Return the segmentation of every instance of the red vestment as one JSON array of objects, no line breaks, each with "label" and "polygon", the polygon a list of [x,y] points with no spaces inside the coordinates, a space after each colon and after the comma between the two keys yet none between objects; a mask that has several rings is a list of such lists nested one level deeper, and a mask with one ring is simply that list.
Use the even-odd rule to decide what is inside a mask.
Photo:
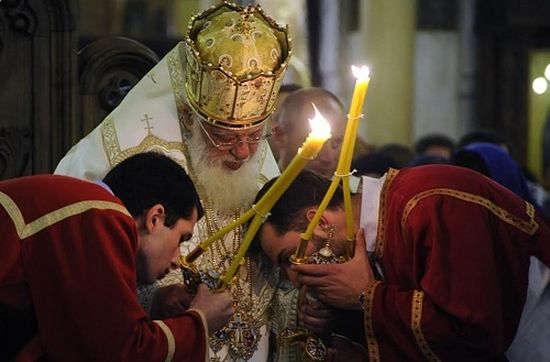
[{"label": "red vestment", "polygon": [[370,359],[374,361],[490,361],[505,360],[504,353],[512,341],[519,323],[528,283],[529,256],[534,255],[550,266],[550,230],[533,206],[498,184],[470,170],[444,165],[430,165],[389,172],[381,194],[375,258],[384,271],[384,280],[375,282],[366,293],[365,312],[365,330]]},{"label": "red vestment", "polygon": [[195,312],[189,312],[174,318],[162,321],[151,321],[137,300],[135,258],[137,247],[137,231],[135,222],[118,198],[99,185],[63,176],[44,175],[20,178],[0,182],[0,301],[0,361],[37,334],[47,359],[58,361],[163,361],[171,359],[177,361],[204,361],[206,352],[206,332],[201,316]]}]

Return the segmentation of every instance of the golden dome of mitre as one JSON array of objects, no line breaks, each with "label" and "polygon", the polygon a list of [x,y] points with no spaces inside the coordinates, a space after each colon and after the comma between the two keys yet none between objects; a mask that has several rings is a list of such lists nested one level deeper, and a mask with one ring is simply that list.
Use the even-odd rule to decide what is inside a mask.
[{"label": "golden dome of mitre", "polygon": [[259,5],[245,7],[224,2],[191,18],[186,40],[186,65],[185,82],[188,101],[193,109],[214,125],[229,128],[247,128],[261,123],[273,112],[275,102],[291,53],[287,27],[282,27],[264,13]]}]

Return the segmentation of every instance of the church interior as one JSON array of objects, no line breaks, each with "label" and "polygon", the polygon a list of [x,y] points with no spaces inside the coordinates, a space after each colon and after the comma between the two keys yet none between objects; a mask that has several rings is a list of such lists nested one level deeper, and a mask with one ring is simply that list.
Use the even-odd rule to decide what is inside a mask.
[{"label": "church interior", "polygon": [[[465,133],[477,129],[496,130],[514,145],[515,158],[546,186],[550,186],[550,116],[549,110],[550,54],[550,3],[542,0],[383,0],[281,0],[257,1],[278,22],[289,25],[293,43],[293,58],[284,83],[324,87],[335,93],[345,105],[349,104],[353,88],[352,64],[367,64],[371,70],[371,82],[364,108],[365,117],[358,134],[365,144],[373,146],[394,143],[412,146],[417,138],[425,134],[443,133],[456,140]],[[0,179],[32,174],[52,172],[57,163],[72,145],[89,132],[115,107],[132,87],[167,51],[184,38],[190,17],[218,1],[208,0],[0,0],[0,175]],[[236,1],[246,5],[250,1]]]}]

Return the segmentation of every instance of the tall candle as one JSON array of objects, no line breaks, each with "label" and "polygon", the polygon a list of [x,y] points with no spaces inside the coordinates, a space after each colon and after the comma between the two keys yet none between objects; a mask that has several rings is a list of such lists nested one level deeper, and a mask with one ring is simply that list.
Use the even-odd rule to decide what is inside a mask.
[{"label": "tall candle", "polygon": [[[341,175],[349,174],[354,150],[357,137],[357,133],[359,122],[363,115],[362,111],[364,102],[370,81],[369,73],[369,68],[365,66],[359,67],[352,66],[352,72],[356,78],[355,86],[351,103],[348,115],[348,122],[346,130],[350,127],[350,135],[349,144],[345,152],[345,159],[342,163],[342,169],[337,169],[337,173]],[[344,202],[346,217],[347,240],[350,241],[354,240],[354,236],[353,214],[351,202],[351,195],[349,185],[349,177],[345,177],[343,180]]]},{"label": "tall candle", "polygon": [[256,214],[253,219],[242,241],[238,251],[222,280],[226,285],[230,283],[238,268],[256,233],[267,216],[272,207],[287,189],[297,176],[307,164],[311,160],[315,158],[326,141],[331,137],[330,130],[330,126],[313,104],[315,112],[315,117],[309,120],[312,130],[295,156],[285,170],[277,179],[269,189],[254,206],[253,209]]},{"label": "tall candle", "polygon": [[348,241],[354,241],[354,234],[353,215],[349,182],[351,162],[356,139],[359,120],[362,116],[362,109],[370,80],[369,75],[369,69],[365,66],[359,67],[352,66],[352,71],[357,79],[356,81],[343,140],[343,145],[339,157],[335,175],[325,195],[314,216],[305,231],[301,235],[301,239],[298,247],[295,253],[291,258],[292,262],[300,263],[304,261],[304,256],[307,245],[318,222],[333,196],[341,180],[343,184],[344,202],[346,221],[346,233]]}]

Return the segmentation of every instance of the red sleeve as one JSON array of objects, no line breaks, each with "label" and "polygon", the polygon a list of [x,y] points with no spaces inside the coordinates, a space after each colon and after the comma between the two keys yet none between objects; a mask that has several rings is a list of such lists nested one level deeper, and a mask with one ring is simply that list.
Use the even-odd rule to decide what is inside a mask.
[{"label": "red sleeve", "polygon": [[518,324],[525,298],[529,252],[527,245],[537,238],[510,224],[484,206],[448,197],[432,196],[419,201],[409,213],[394,221],[398,226],[388,231],[383,264],[390,268],[386,282],[375,283],[367,295],[365,325],[369,352],[381,354],[383,360],[444,360],[448,361],[489,360],[500,358],[511,342]]},{"label": "red sleeve", "polygon": [[136,290],[135,256],[137,245],[137,238],[134,219],[116,211],[108,210],[91,210],[82,214],[74,216],[53,225],[30,238],[22,241],[22,253],[27,279],[35,306],[40,336],[46,355],[53,360],[128,361],[164,361],[172,355],[174,360],[205,361],[206,341],[202,319],[195,313],[188,313],[165,322],[151,322],[137,301]]}]

